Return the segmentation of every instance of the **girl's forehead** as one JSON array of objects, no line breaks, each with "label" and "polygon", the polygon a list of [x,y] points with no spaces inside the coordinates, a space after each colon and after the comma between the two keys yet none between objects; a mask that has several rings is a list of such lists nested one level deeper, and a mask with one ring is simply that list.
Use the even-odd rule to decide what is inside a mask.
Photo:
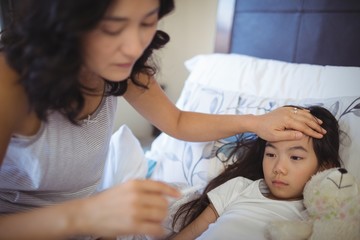
[{"label": "girl's forehead", "polygon": [[266,143],[266,146],[269,147],[277,149],[300,149],[302,148],[307,150],[308,149],[313,149],[312,138],[308,136],[304,136],[300,139],[294,140],[280,141],[276,141],[270,142],[270,141]]}]

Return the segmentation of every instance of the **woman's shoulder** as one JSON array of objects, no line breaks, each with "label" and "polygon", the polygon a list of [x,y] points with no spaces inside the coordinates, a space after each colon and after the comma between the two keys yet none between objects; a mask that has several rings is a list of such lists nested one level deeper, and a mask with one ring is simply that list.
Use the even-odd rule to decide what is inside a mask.
[{"label": "woman's shoulder", "polygon": [[12,121],[12,118],[16,119],[16,117],[20,117],[20,113],[26,113],[27,105],[27,99],[26,94],[23,87],[19,82],[19,75],[14,69],[10,67],[3,52],[0,52],[0,100],[1,104],[0,110],[1,114],[0,115],[2,119],[8,117],[8,120]]},{"label": "woman's shoulder", "polygon": [[17,77],[18,74],[11,68],[7,61],[6,56],[4,52],[0,51],[0,74],[2,78],[6,76],[11,77]]},{"label": "woman's shoulder", "polygon": [[0,51],[0,87],[1,85],[0,91],[2,91],[1,97],[9,97],[14,94],[16,94],[12,92],[14,91],[18,94],[19,93],[15,91],[19,91],[23,89],[23,88],[19,83],[19,75],[9,64],[4,53]]},{"label": "woman's shoulder", "polygon": [[2,87],[6,87],[7,88],[13,86],[15,86],[19,78],[19,75],[9,64],[4,53],[0,51],[0,83]]}]

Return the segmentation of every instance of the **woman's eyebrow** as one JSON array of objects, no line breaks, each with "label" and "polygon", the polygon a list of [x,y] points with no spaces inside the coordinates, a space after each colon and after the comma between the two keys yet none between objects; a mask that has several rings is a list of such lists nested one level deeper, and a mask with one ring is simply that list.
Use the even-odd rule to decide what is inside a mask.
[{"label": "woman's eyebrow", "polygon": [[[116,21],[125,21],[129,19],[127,17],[111,16],[105,16],[103,20]],[[159,7],[158,7],[153,10],[147,13],[144,17],[145,18],[146,18],[155,14],[158,14],[159,12]]]}]

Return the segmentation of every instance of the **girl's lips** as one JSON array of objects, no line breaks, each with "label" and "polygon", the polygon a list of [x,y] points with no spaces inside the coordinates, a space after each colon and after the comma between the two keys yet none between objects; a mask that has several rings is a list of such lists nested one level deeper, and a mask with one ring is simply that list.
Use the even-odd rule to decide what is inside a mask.
[{"label": "girl's lips", "polygon": [[282,187],[283,186],[287,186],[288,184],[284,182],[278,180],[274,180],[273,182],[272,180],[272,184],[275,186]]}]

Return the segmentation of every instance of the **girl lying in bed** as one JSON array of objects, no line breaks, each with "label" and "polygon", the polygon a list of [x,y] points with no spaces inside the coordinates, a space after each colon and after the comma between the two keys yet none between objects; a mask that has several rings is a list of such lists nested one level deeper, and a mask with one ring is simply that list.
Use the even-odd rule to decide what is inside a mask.
[{"label": "girl lying in bed", "polygon": [[338,122],[329,111],[322,107],[314,106],[309,108],[312,115],[323,121],[322,126],[327,132],[321,140],[309,137],[304,137],[299,140],[275,142],[267,142],[258,137],[244,138],[233,151],[236,161],[228,166],[225,171],[211,181],[209,183],[200,197],[181,206],[175,215],[173,225],[180,225],[181,231],[170,239],[204,239],[208,240],[215,239],[265,239],[265,226],[271,221],[278,219],[303,219],[301,213],[304,209],[302,202],[302,193],[305,185],[312,175],[319,171],[333,167],[340,167],[339,148],[339,129]]}]

